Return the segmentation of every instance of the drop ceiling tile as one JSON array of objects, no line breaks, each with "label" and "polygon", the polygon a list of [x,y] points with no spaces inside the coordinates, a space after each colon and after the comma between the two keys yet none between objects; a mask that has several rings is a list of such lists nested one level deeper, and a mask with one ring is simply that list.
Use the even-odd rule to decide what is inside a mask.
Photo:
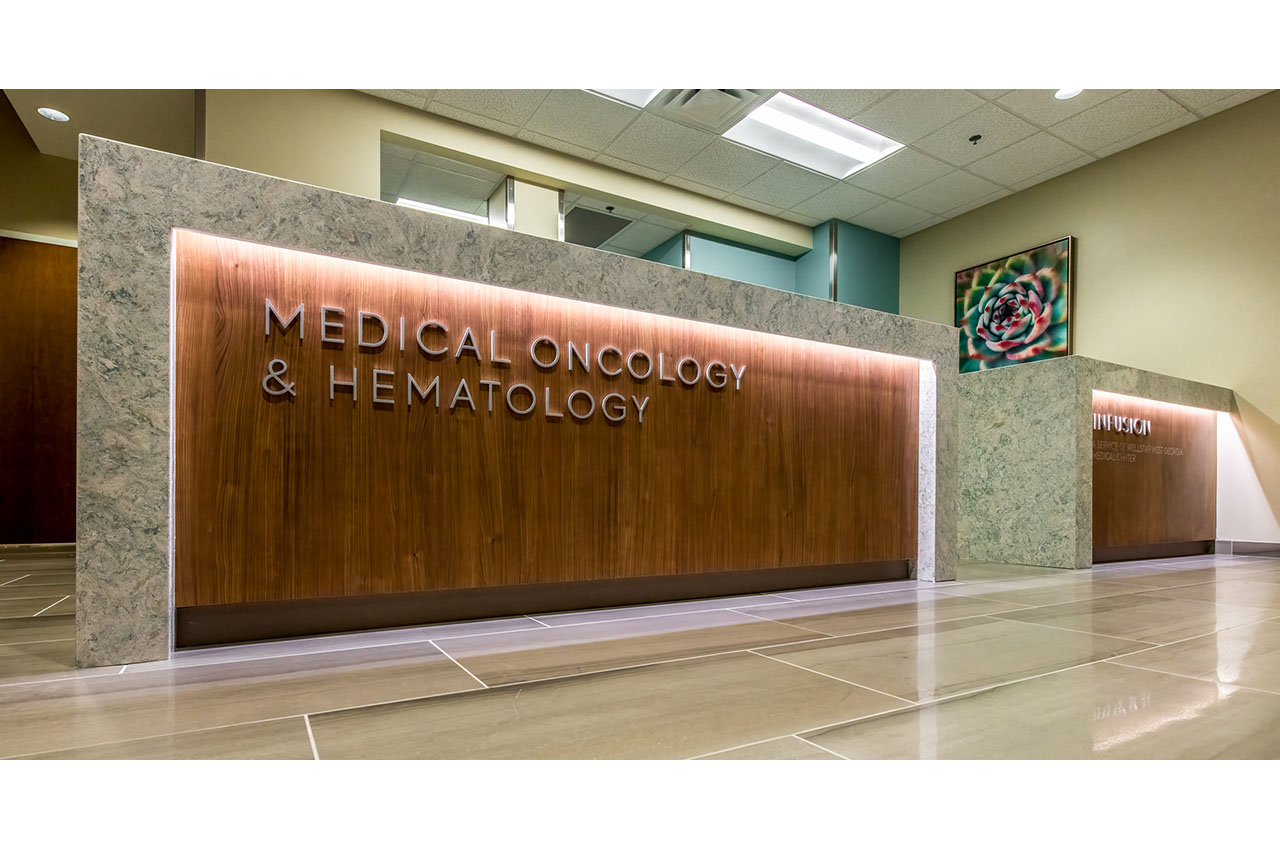
[{"label": "drop ceiling tile", "polygon": [[1088,152],[1093,153],[1163,124],[1192,114],[1162,93],[1155,90],[1131,90],[1052,126],[1053,134]]},{"label": "drop ceiling tile", "polygon": [[599,152],[603,150],[633,121],[641,114],[637,109],[605,99],[582,90],[551,90],[525,125],[525,129]]},{"label": "drop ceiling tile", "polygon": [[996,191],[982,197],[966,203],[950,210],[943,214],[945,218],[953,218],[1007,196],[1012,194],[1012,190],[1001,188]]},{"label": "drop ceiling tile", "polygon": [[563,141],[524,129],[515,133],[518,139],[552,150],[590,161],[598,155],[598,151],[590,150],[568,142]]},{"label": "drop ceiling tile", "polygon": [[903,238],[931,227],[946,220],[941,216],[931,216],[926,219],[902,230],[891,234],[898,238]]},{"label": "drop ceiling tile", "polygon": [[1014,90],[998,99],[1000,105],[1011,112],[1042,127],[1048,127],[1104,102],[1124,92],[1126,90],[1100,90],[1093,89],[1084,91],[1078,96],[1065,100],[1059,100],[1054,96],[1056,90]]},{"label": "drop ceiling tile", "polygon": [[477,115],[508,124],[523,126],[548,96],[547,90],[520,90],[452,89],[440,89],[431,99],[432,104],[443,104]]},{"label": "drop ceiling tile", "polygon": [[1202,117],[1205,117],[1238,105],[1266,93],[1271,90],[1243,90],[1235,94],[1194,110]]},{"label": "drop ceiling tile", "polygon": [[823,220],[797,213],[794,211],[784,211],[778,214],[779,218],[810,227],[815,227],[823,222]]},{"label": "drop ceiling tile", "polygon": [[359,90],[365,93],[386,100],[419,109],[425,109],[426,105],[430,98],[432,90]]},{"label": "drop ceiling tile", "polygon": [[884,198],[853,186],[838,182],[829,188],[793,207],[793,211],[825,221],[832,219],[849,219],[884,202]]},{"label": "drop ceiling tile", "polygon": [[1040,132],[970,164],[967,170],[984,178],[1007,187],[1083,156],[1083,152],[1045,132]]},{"label": "drop ceiling tile", "polygon": [[663,181],[668,175],[664,172],[625,160],[602,154],[596,157],[595,161],[600,164],[623,171],[642,176],[655,181]]},{"label": "drop ceiling tile", "polygon": [[485,206],[496,184],[415,162],[411,167],[400,191],[402,197],[453,209],[474,212]]},{"label": "drop ceiling tile", "polygon": [[976,94],[988,100],[997,100],[998,98],[1013,90],[969,90]]},{"label": "drop ceiling tile", "polygon": [[845,182],[889,198],[893,198],[934,180],[955,169],[948,165],[911,148],[905,148],[846,178]]},{"label": "drop ceiling tile", "polygon": [[612,245],[624,249],[635,251],[642,254],[646,253],[679,233],[679,230],[664,228],[642,221],[637,221],[629,225],[609,240]]},{"label": "drop ceiling tile", "polygon": [[477,179],[487,181],[495,185],[498,180],[505,176],[503,173],[478,166],[473,165],[425,151],[415,151],[414,161],[430,167],[452,172]]},{"label": "drop ceiling tile", "polygon": [[411,158],[407,158],[397,155],[397,151],[390,150],[387,146],[383,146],[380,159],[380,185],[382,193],[389,193],[397,195],[413,162]]},{"label": "drop ceiling tile", "polygon": [[661,172],[665,175],[676,171],[715,140],[715,136],[648,113],[643,113],[624,130],[604,151],[608,156],[634,163]]},{"label": "drop ceiling tile", "polygon": [[676,187],[700,194],[719,199],[725,198],[729,193],[725,191],[702,185],[694,181],[689,180],[673,175],[664,179],[663,182]]},{"label": "drop ceiling tile", "polygon": [[770,215],[777,216],[783,211],[781,208],[760,202],[753,199],[744,197],[737,195],[730,195],[723,199],[727,202]]},{"label": "drop ceiling tile", "polygon": [[504,135],[513,136],[518,132],[519,127],[505,122],[492,119],[454,107],[448,104],[432,100],[427,107],[427,111],[453,120],[490,130]]},{"label": "drop ceiling tile", "polygon": [[688,228],[689,222],[670,219],[659,215],[651,214],[645,214],[641,220],[654,225],[678,231],[682,231]]},{"label": "drop ceiling tile", "polygon": [[929,212],[895,201],[891,200],[851,219],[851,223],[887,234],[895,233],[918,223],[934,217]]},{"label": "drop ceiling tile", "polygon": [[643,252],[620,248],[613,245],[610,241],[599,246],[599,250],[606,250],[615,253],[635,258],[641,258],[643,254],[648,252]]},{"label": "drop ceiling tile", "polygon": [[787,89],[787,93],[803,101],[840,117],[848,119],[857,114],[866,110],[895,91],[893,90],[806,89]]},{"label": "drop ceiling tile", "polygon": [[1018,182],[1010,186],[1014,191],[1021,191],[1032,186],[1062,175],[1096,161],[1092,155],[1084,155],[1078,158],[1027,179]]},{"label": "drop ceiling tile", "polygon": [[1190,112],[1155,127],[1136,134],[1119,142],[1102,148],[1097,151],[1098,157],[1104,157],[1149,140],[1196,121],[1197,117]]},{"label": "drop ceiling tile", "polygon": [[898,90],[852,119],[859,124],[908,145],[985,104],[981,98],[965,90],[912,90]]},{"label": "drop ceiling tile", "polygon": [[901,196],[899,200],[912,206],[918,207],[934,214],[942,214],[959,206],[997,191],[1000,187],[993,183],[963,171],[953,172]]},{"label": "drop ceiling tile", "polygon": [[1241,90],[1162,90],[1180,104],[1190,110],[1198,111],[1216,102],[1237,94]]},{"label": "drop ceiling tile", "polygon": [[[916,142],[914,146],[944,161],[956,166],[963,166],[1034,134],[1037,130],[1033,125],[1015,116],[996,105],[988,103]],[[983,136],[976,144],[968,140],[975,135]]]},{"label": "drop ceiling tile", "polygon": [[675,175],[705,185],[731,192],[736,191],[776,166],[780,161],[776,158],[742,146],[724,139],[717,139],[676,171]]},{"label": "drop ceiling tile", "polygon": [[737,191],[737,195],[781,209],[788,209],[835,183],[835,179],[783,162]]},{"label": "drop ceiling tile", "polygon": [[576,205],[599,211],[604,212],[634,221],[643,219],[647,215],[643,211],[625,206],[611,200],[587,196],[580,196]]}]

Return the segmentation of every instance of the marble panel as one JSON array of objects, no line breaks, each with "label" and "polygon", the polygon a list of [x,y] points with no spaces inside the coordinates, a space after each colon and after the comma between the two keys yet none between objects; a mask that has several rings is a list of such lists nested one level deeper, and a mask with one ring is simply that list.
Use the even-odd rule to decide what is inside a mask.
[{"label": "marble panel", "polygon": [[574,245],[467,222],[202,161],[86,136],[80,137],[79,220],[77,658],[82,667],[165,659],[172,649],[170,467],[170,253],[172,229],[184,228],[284,247],[666,315],[930,360],[937,374],[935,513],[931,529],[922,523],[921,579],[946,579],[954,576],[955,522],[952,491],[956,467],[956,330],[942,325],[719,278]]}]

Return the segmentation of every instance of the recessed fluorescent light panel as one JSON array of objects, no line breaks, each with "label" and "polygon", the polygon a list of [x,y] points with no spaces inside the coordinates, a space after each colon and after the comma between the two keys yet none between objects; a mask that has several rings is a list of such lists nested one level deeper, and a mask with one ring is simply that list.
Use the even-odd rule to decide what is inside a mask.
[{"label": "recessed fluorescent light panel", "polygon": [[484,216],[408,199],[402,197],[397,199],[396,204],[471,222],[485,224],[489,224],[488,218]]},{"label": "recessed fluorescent light panel", "polygon": [[904,147],[900,143],[788,95],[780,92],[751,112],[724,134],[725,138],[835,178],[843,178]]},{"label": "recessed fluorescent light panel", "polygon": [[590,89],[586,91],[639,108],[643,108],[663,89],[617,90],[606,90]]}]

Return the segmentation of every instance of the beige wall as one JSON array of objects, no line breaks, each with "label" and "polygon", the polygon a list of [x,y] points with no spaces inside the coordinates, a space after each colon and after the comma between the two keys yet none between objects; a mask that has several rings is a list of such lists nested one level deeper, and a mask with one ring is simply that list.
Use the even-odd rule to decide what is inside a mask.
[{"label": "beige wall", "polygon": [[[1238,427],[1274,518],[1280,512],[1280,253],[1280,95],[1274,92],[903,239],[900,257],[900,302],[902,314],[953,325],[953,271],[1070,234],[1079,239],[1074,353],[1234,389],[1239,401]],[[1236,531],[1245,539],[1274,540],[1275,521],[1262,519]]]},{"label": "beige wall", "polygon": [[275,91],[208,90],[205,95],[205,157],[211,161],[373,198],[380,198],[380,143],[383,132],[395,137],[395,141],[492,168],[539,185],[582,193],[619,202],[634,208],[692,222],[700,231],[792,255],[802,254],[812,247],[812,231],[808,227],[497,134],[357,92],[333,90]]},{"label": "beige wall", "polygon": [[77,165],[75,161],[41,154],[30,137],[7,99],[0,94],[0,230],[13,234],[28,234],[75,242],[77,238]]}]

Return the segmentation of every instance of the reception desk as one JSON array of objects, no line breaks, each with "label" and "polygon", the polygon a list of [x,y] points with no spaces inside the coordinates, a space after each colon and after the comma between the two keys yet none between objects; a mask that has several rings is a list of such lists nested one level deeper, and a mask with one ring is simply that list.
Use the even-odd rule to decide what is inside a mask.
[{"label": "reception desk", "polygon": [[943,326],[727,280],[102,140],[82,136],[79,317],[78,656],[81,665],[121,664],[167,657],[174,647],[907,576],[939,581],[955,577],[955,330]]},{"label": "reception desk", "polygon": [[1096,561],[1199,554],[1212,550],[1216,537],[1217,415],[1234,409],[1231,390],[1078,356],[961,375],[961,461],[959,500],[959,553],[963,560],[1012,562],[1070,569],[1087,569]]}]

